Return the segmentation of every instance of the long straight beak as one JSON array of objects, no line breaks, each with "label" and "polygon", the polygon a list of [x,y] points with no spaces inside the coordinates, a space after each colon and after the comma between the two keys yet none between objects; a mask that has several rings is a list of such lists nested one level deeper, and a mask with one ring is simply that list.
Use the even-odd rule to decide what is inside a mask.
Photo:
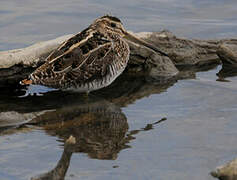
[{"label": "long straight beak", "polygon": [[124,32],[125,35],[124,38],[135,43],[142,45],[151,49],[161,54],[161,55],[168,56],[168,55],[154,46],[155,45],[150,44],[143,40],[127,32]]}]

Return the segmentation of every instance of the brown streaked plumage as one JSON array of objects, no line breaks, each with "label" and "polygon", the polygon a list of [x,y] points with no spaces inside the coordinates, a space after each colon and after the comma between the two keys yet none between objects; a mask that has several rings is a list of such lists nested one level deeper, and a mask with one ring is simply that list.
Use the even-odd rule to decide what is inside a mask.
[{"label": "brown streaked plumage", "polygon": [[45,63],[34,71],[29,78],[21,81],[21,84],[37,84],[60,89],[71,89],[83,92],[88,92],[105,87],[112,83],[125,69],[128,61],[130,52],[129,47],[124,38],[131,40],[146,46],[164,55],[165,54],[154,47],[126,32],[120,20],[115,17],[106,15],[97,19],[87,28],[74,36],[60,45],[58,49],[57,49],[48,56]]}]

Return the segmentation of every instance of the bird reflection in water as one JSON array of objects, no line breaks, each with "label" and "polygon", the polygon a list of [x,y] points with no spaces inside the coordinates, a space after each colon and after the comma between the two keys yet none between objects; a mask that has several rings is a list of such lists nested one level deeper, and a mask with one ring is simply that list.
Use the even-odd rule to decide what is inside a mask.
[{"label": "bird reflection in water", "polygon": [[70,164],[70,160],[73,153],[87,153],[90,158],[100,159],[115,160],[121,150],[130,147],[128,144],[130,140],[136,139],[132,136],[142,131],[146,131],[152,129],[154,125],[165,120],[165,118],[153,124],[148,124],[146,127],[139,130],[135,130],[128,132],[128,126],[127,119],[125,115],[118,106],[114,105],[114,104],[104,100],[99,100],[95,102],[94,97],[91,103],[89,98],[79,105],[68,108],[63,108],[48,112],[41,116],[34,119],[30,124],[38,126],[44,129],[47,134],[58,137],[63,142],[64,148],[61,158],[55,168],[48,172],[31,178],[34,180],[63,180]]},{"label": "bird reflection in water", "polygon": [[[88,98],[84,98],[79,94],[75,93],[57,92],[46,93],[43,97],[11,98],[3,93],[0,94],[1,100],[0,108],[4,110],[0,116],[11,115],[11,121],[7,122],[0,122],[4,127],[9,126],[19,125],[23,124],[23,131],[31,131],[35,127],[40,127],[47,133],[52,136],[57,136],[62,143],[64,150],[60,159],[55,168],[48,172],[37,176],[32,177],[32,179],[47,180],[63,180],[70,164],[71,155],[74,153],[86,153],[90,158],[101,159],[116,159],[121,150],[129,147],[128,143],[135,138],[136,134],[142,131],[148,131],[152,129],[154,125],[161,122],[166,119],[148,125],[140,129],[129,131],[128,123],[125,115],[121,110],[121,108],[133,103],[137,100],[153,94],[158,94],[164,92],[173,85],[180,79],[195,79],[196,72],[202,70],[204,71],[215,68],[212,66],[207,69],[187,69],[181,70],[177,78],[173,79],[162,79],[154,82],[141,74],[124,73],[120,76],[109,86],[104,89],[90,93]],[[0,132],[0,136],[7,133],[13,134],[21,130],[12,128],[8,131]],[[26,117],[34,119],[30,123]],[[26,121],[33,126],[24,125]],[[17,121],[12,123],[12,118]],[[7,93],[9,92],[7,88]]]},{"label": "bird reflection in water", "polygon": [[[76,93],[56,92],[52,92],[41,97],[31,97],[15,99],[9,102],[9,98],[1,100],[7,101],[6,106],[4,106],[5,111],[10,113],[13,116],[19,119],[19,117],[29,115],[32,119],[29,123],[28,119],[26,126],[30,127],[29,130],[33,127],[40,127],[48,134],[52,136],[57,136],[64,146],[63,145],[64,150],[61,158],[53,170],[43,174],[33,177],[34,180],[39,179],[43,180],[47,179],[54,180],[63,180],[70,164],[71,155],[74,153],[86,153],[90,158],[101,159],[108,159],[113,160],[117,158],[118,154],[122,149],[129,148],[128,142],[134,139],[136,134],[142,131],[147,131],[153,128],[156,123],[146,125],[146,127],[136,130],[129,131],[128,123],[125,114],[122,112],[120,107],[125,107],[139,99],[146,97],[152,94],[158,94],[165,91],[176,82],[176,79],[159,82],[151,82],[146,79],[146,76],[129,74],[124,74],[115,80],[116,81],[104,89],[89,94],[89,97],[85,98],[80,94]],[[21,117],[24,121],[17,122],[18,125],[22,123],[25,127],[25,119]],[[75,140],[70,143],[66,140],[71,137]]]}]

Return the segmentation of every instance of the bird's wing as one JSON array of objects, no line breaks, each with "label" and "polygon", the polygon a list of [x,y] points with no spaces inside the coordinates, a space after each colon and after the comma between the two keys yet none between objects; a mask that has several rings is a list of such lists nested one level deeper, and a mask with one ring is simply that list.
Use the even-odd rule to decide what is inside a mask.
[{"label": "bird's wing", "polygon": [[93,34],[93,32],[90,28],[86,28],[86,29],[70,38],[64,42],[55,50],[47,57],[46,61],[52,61],[54,59],[64,55],[68,53],[68,51],[74,47],[76,46],[74,45],[79,45],[83,42]]},{"label": "bird's wing", "polygon": [[34,72],[31,75],[32,80],[33,78],[35,84],[42,84],[48,86],[56,87],[58,86],[60,87],[67,86],[68,83],[80,83],[102,78],[107,73],[108,67],[115,59],[116,53],[114,53],[116,47],[115,43],[109,40],[101,33],[88,30],[86,30],[71,38],[67,41],[62,44],[58,49],[47,58],[47,62],[40,67]]},{"label": "bird's wing", "polygon": [[114,49],[112,43],[108,43],[101,45],[97,48],[90,52],[90,53],[85,59],[83,62],[75,66],[72,70],[67,72],[64,77],[66,82],[70,82],[69,81],[73,82],[77,84],[81,84],[85,83],[90,82],[96,79],[99,80],[103,79],[109,72],[109,66],[113,64],[113,63],[117,58],[117,56],[115,52],[114,54]]}]

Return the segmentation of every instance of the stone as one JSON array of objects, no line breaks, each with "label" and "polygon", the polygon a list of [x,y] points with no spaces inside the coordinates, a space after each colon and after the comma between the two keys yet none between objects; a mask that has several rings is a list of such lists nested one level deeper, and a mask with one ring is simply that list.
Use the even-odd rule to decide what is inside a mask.
[{"label": "stone", "polygon": [[170,32],[166,30],[164,30],[164,31],[151,33],[147,33],[146,37],[143,33],[143,35],[144,39],[149,42],[153,44],[163,51],[166,52],[175,65],[180,65],[184,66],[191,65],[197,65],[209,63],[215,63],[218,61],[218,57],[216,53],[217,48],[218,50],[219,41],[217,40],[191,40],[183,38],[179,38]]},{"label": "stone", "polygon": [[220,44],[218,49],[217,53],[223,64],[224,65],[235,65],[237,68],[237,39],[231,39],[233,40],[226,41]]},{"label": "stone", "polygon": [[218,167],[213,171],[211,173],[212,176],[221,180],[236,180],[237,178],[237,158],[228,163],[222,166]]}]

